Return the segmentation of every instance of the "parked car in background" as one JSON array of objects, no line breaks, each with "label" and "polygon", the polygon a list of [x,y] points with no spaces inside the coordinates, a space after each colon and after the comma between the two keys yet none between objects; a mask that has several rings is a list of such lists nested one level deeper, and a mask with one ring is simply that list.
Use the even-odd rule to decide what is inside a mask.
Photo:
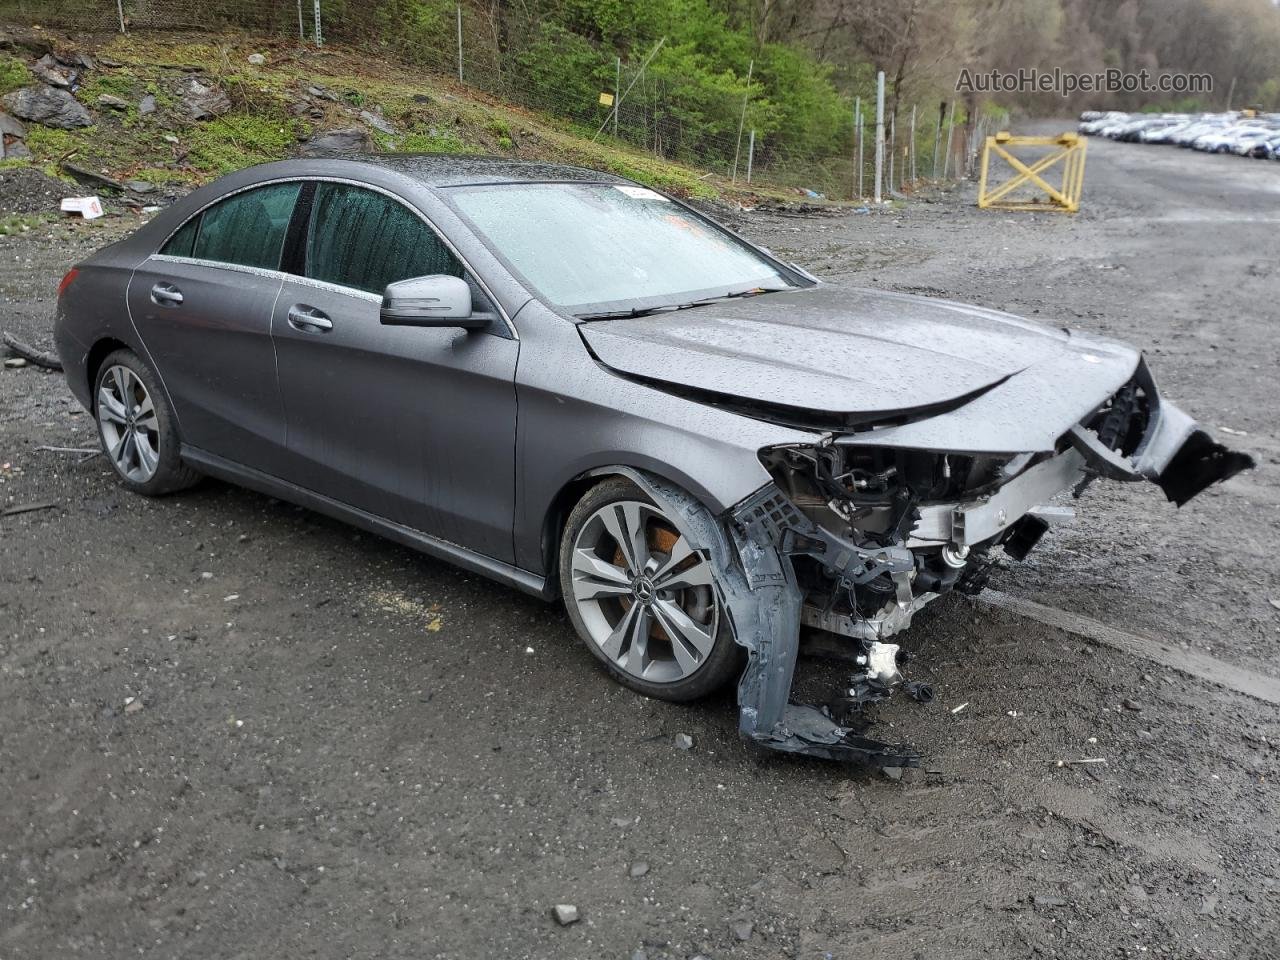
[{"label": "parked car in background", "polygon": [[1188,115],[1170,114],[1128,114],[1116,111],[1087,111],[1081,114],[1078,129],[1080,133],[1123,141],[1153,144],[1173,144],[1213,153],[1229,153],[1261,159],[1276,157],[1276,144],[1280,137],[1280,115],[1245,112]]}]

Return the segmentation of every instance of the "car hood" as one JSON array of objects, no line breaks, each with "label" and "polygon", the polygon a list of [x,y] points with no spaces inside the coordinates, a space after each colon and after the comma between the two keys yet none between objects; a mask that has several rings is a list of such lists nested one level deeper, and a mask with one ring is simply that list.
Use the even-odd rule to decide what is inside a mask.
[{"label": "car hood", "polygon": [[[647,382],[767,406],[798,422],[807,417],[855,424],[880,421],[915,411],[943,410],[967,403],[1030,370],[1061,365],[1086,381],[1065,387],[1084,390],[1096,404],[1099,389],[1115,390],[1116,369],[1103,372],[1101,363],[1080,362],[1080,345],[1068,333],[1000,312],[933,298],[825,284],[813,288],[781,292],[642,317],[584,322],[578,329],[598,361],[621,373]],[[1138,354],[1123,346],[1090,340],[1089,350],[1117,359],[1126,379],[1136,365]]]}]

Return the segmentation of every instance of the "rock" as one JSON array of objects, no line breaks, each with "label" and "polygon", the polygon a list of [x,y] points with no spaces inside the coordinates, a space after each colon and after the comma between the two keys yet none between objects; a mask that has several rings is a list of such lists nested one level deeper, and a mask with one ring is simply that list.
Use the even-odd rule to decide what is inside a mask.
[{"label": "rock", "polygon": [[102,94],[97,99],[98,104],[105,107],[121,111],[127,110],[129,106],[129,102],[122,98],[109,94]]},{"label": "rock", "polygon": [[1126,889],[1126,894],[1130,900],[1137,902],[1142,902],[1148,900],[1148,895],[1146,891],[1142,886],[1135,884],[1131,884]]},{"label": "rock", "polygon": [[1216,910],[1217,900],[1217,895],[1208,895],[1203,901],[1198,910],[1199,915],[1204,916],[1210,916],[1214,914]]},{"label": "rock", "polygon": [[45,54],[31,69],[33,74],[52,86],[64,89],[70,89],[77,78],[77,72],[60,63],[52,54]]},{"label": "rock", "polygon": [[637,861],[632,863],[629,869],[629,876],[632,878],[640,878],[645,876],[650,870],[650,865],[644,861]]},{"label": "rock", "polygon": [[1067,901],[1063,898],[1051,895],[1046,895],[1038,894],[1033,896],[1033,903],[1037,906],[1049,908],[1059,908],[1067,905]]},{"label": "rock", "polygon": [[4,359],[4,367],[13,369],[22,368],[27,366],[27,362],[24,358],[18,357],[12,357]]},{"label": "rock", "polygon": [[1280,611],[1280,599],[1270,598],[1269,602],[1272,607]]},{"label": "rock", "polygon": [[14,116],[55,128],[68,129],[91,126],[95,121],[89,111],[66,91],[48,86],[23,88],[8,94],[1,98],[8,109]]},{"label": "rock", "polygon": [[373,142],[368,132],[362,128],[353,127],[331,130],[313,137],[303,143],[299,150],[301,156],[317,156],[329,153],[370,152],[373,148]]},{"label": "rock", "polygon": [[558,904],[553,907],[553,915],[557,922],[562,926],[567,926],[577,922],[582,918],[578,909],[575,905],[567,904]]},{"label": "rock", "polygon": [[266,57],[258,52],[247,56],[247,61],[250,65],[257,66],[263,66],[266,62]]},{"label": "rock", "polygon": [[899,767],[881,767],[880,772],[885,778],[896,781],[901,780],[903,776],[903,768]]},{"label": "rock", "polygon": [[214,84],[207,84],[194,77],[189,77],[186,82],[186,89],[182,98],[183,105],[190,117],[196,120],[206,120],[213,119],[230,111],[232,106],[229,96]]},{"label": "rock", "polygon": [[154,112],[157,108],[155,95],[147,94],[140,100],[138,108],[140,116],[148,115]]},{"label": "rock", "polygon": [[15,137],[20,139],[26,137],[26,128],[21,122],[5,113],[0,112],[0,135]]},{"label": "rock", "polygon": [[740,942],[746,942],[750,940],[752,936],[754,925],[752,921],[743,919],[729,923],[729,929],[733,937]]},{"label": "rock", "polygon": [[373,128],[388,135],[395,135],[397,132],[393,126],[381,116],[370,111],[365,110],[360,112],[360,119]]},{"label": "rock", "polygon": [[694,741],[691,735],[682,733],[676,735],[674,739],[674,744],[676,748],[685,751],[691,750],[694,746]]},{"label": "rock", "polygon": [[8,159],[29,159],[33,155],[22,140],[14,140],[13,142],[6,145],[0,151],[0,157]]},{"label": "rock", "polygon": [[133,714],[139,712],[143,709],[143,701],[140,699],[130,698],[124,708],[124,714]]},{"label": "rock", "polygon": [[1143,708],[1141,704],[1134,700],[1126,698],[1122,703],[1124,709],[1135,712],[1140,712]]},{"label": "rock", "polygon": [[179,138],[172,134],[166,134],[162,137],[165,141],[173,145],[179,144]]},{"label": "rock", "polygon": [[631,953],[630,960],[648,960],[648,955],[643,947],[639,947]]},{"label": "rock", "polygon": [[124,187],[130,191],[137,194],[149,194],[155,191],[157,188],[155,184],[148,181],[138,180],[129,180],[124,182]]},{"label": "rock", "polygon": [[60,165],[61,169],[78,181],[89,185],[119,192],[124,190],[124,184],[106,175],[78,165],[69,161],[63,161]]},{"label": "rock", "polygon": [[339,100],[337,96],[323,87],[316,85],[311,85],[306,88],[306,92],[311,96],[335,102]]}]

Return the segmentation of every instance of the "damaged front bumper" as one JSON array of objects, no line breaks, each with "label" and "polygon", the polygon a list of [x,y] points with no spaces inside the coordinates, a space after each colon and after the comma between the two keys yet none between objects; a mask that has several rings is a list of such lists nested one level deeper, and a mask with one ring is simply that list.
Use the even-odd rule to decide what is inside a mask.
[{"label": "damaged front bumper", "polygon": [[[990,470],[975,495],[940,501],[913,494],[904,468],[880,509],[864,500],[822,503],[832,490],[831,478],[809,503],[771,482],[738,504],[726,517],[716,517],[692,496],[649,473],[627,471],[720,572],[719,597],[748,660],[738,688],[740,733],[754,742],[774,750],[881,767],[917,766],[921,758],[913,749],[868,738],[866,708],[905,687],[918,701],[932,698],[925,685],[906,682],[898,668],[905,658],[886,639],[907,628],[918,610],[947,590],[980,591],[990,566],[984,552],[998,546],[1015,559],[1023,559],[1053,518],[1072,511],[1047,503],[1066,490],[1081,491],[1092,479],[1151,480],[1180,506],[1208,486],[1254,465],[1251,457],[1216,444],[1187,414],[1161,399],[1142,361],[1128,384],[1064,434],[1054,449],[970,463],[970,471]],[[826,704],[798,704],[790,699],[802,624],[844,637],[859,668]],[[859,446],[858,435],[825,438],[791,462],[815,464]],[[962,450],[899,453],[899,466],[906,467],[908,457],[940,456],[949,478],[949,456],[966,459]],[[836,478],[864,488],[896,473],[892,469],[850,481],[859,471],[851,469]],[[827,601],[812,588],[815,574],[829,586]],[[831,601],[847,596],[844,610]]]},{"label": "damaged front bumper", "polygon": [[[1072,512],[1048,502],[1068,489],[1079,493],[1093,478],[1155,482],[1179,507],[1207,487],[1253,466],[1252,458],[1219,445],[1184,412],[1161,398],[1144,362],[1140,362],[1131,382],[1090,416],[1068,430],[1053,453],[1014,455],[1000,467],[1011,475],[988,484],[979,495],[950,502],[919,502],[898,491],[902,509],[871,538],[860,534],[857,517],[872,511],[850,503],[826,516],[841,521],[827,525],[815,520],[815,510],[802,510],[775,484],[768,485],[735,507],[727,525],[728,541],[751,594],[730,607],[738,641],[751,655],[739,687],[741,733],[771,749],[881,766],[917,765],[915,750],[866,738],[866,707],[889,696],[904,683],[890,636],[908,628],[915,612],[948,589],[981,590],[990,564],[979,557],[997,545],[1016,560],[1024,558],[1054,517]],[[802,624],[848,637],[860,669],[827,705],[804,705],[791,702],[790,691]],[[845,611],[834,609],[831,601],[817,602],[796,577],[797,561],[819,568],[835,587],[853,597],[870,585],[879,584],[882,605],[864,611],[855,600]],[[828,438],[827,443],[856,445],[857,438]],[[927,563],[951,572],[951,576],[928,572]]]}]

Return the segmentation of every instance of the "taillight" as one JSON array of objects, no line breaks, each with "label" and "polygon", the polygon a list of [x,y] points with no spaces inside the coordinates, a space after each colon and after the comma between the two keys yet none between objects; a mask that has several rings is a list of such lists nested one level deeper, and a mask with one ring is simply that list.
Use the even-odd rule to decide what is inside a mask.
[{"label": "taillight", "polygon": [[74,281],[78,274],[78,268],[71,268],[65,275],[60,282],[57,289],[57,294],[59,298],[61,297],[72,282]]}]

